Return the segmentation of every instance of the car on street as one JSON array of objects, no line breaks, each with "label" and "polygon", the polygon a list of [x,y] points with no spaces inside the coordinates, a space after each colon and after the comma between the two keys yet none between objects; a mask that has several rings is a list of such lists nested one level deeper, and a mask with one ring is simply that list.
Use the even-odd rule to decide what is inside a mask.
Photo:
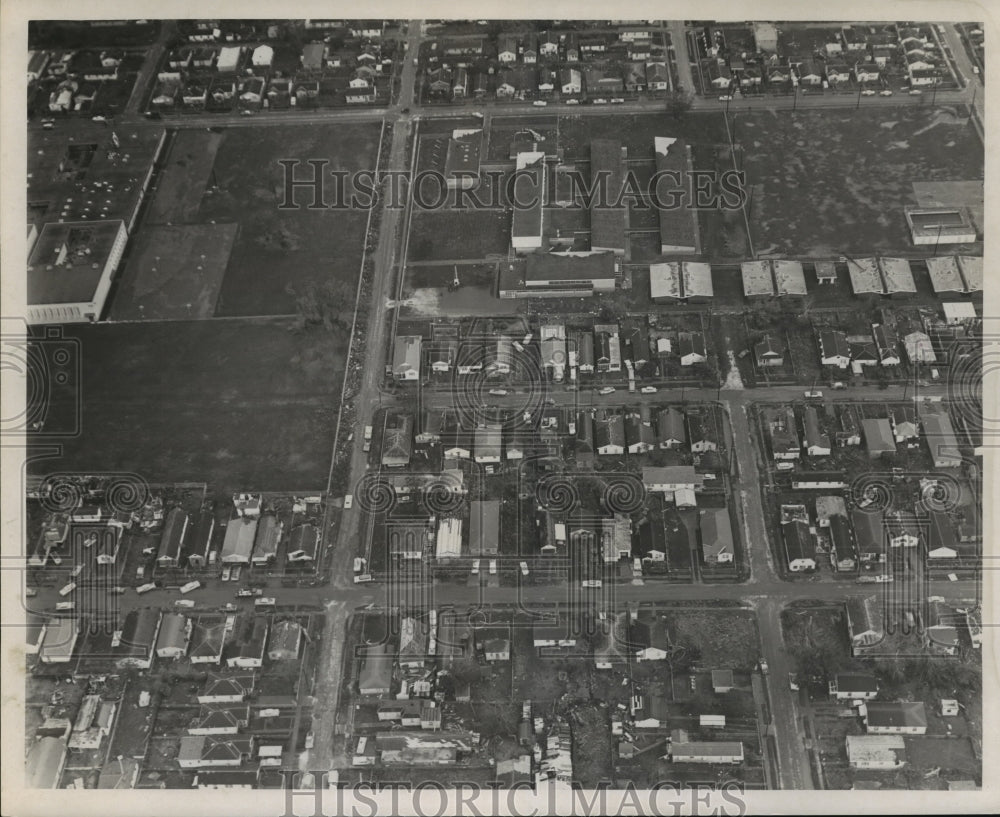
[{"label": "car on street", "polygon": [[879,92],[879,95],[883,97],[888,97],[893,95],[893,91],[888,89],[886,89]]},{"label": "car on street", "polygon": [[522,575],[525,576],[529,575],[529,569],[526,561],[521,561],[519,566],[521,571]]},{"label": "car on street", "polygon": [[477,560],[473,560],[472,564],[471,573],[476,576],[479,572],[480,566],[480,560],[476,559]]},{"label": "car on street", "polygon": [[547,106],[547,101],[543,100],[535,100],[532,104],[537,107],[543,107]]},{"label": "car on street", "polygon": [[497,560],[492,558],[489,562],[489,573],[494,576],[497,572]]},{"label": "car on street", "polygon": [[718,97],[719,101],[732,101],[733,97],[730,95],[722,95]]},{"label": "car on street", "polygon": [[365,573],[361,574],[356,574],[353,579],[354,583],[365,583],[373,581],[373,576],[369,573]]},{"label": "car on street", "polygon": [[654,394],[657,392],[657,388],[653,386],[643,386],[640,391],[644,394]]},{"label": "car on street", "polygon": [[610,100],[612,104],[623,104],[625,100],[623,99],[625,98],[613,98]]},{"label": "car on street", "polygon": [[179,599],[174,601],[174,605],[178,607],[191,608],[195,606],[195,602],[190,599]]},{"label": "car on street", "polygon": [[582,587],[587,588],[598,588],[602,587],[602,580],[597,580],[592,579],[590,580],[582,580]]},{"label": "car on street", "polygon": [[508,393],[506,389],[498,388],[493,388],[489,390],[489,394],[495,396],[506,396]]},{"label": "car on street", "polygon": [[248,589],[250,588],[246,588],[237,590],[236,597],[240,598],[244,598],[257,596],[261,596],[263,592],[260,588]]},{"label": "car on street", "polygon": [[860,92],[861,97],[862,96],[873,96],[877,93],[873,90],[869,89],[865,89]]},{"label": "car on street", "polygon": [[578,105],[580,100],[576,99],[569,99],[567,100],[566,100],[565,104],[570,105]]},{"label": "car on street", "polygon": [[846,384],[841,381],[837,381],[832,384],[832,388],[836,390],[842,390],[847,388]]},{"label": "car on street", "polygon": [[799,691],[799,686],[797,680],[796,674],[793,672],[789,672],[789,686],[791,691]]},{"label": "car on street", "polygon": [[74,609],[74,602],[68,601],[65,601],[56,603],[56,611],[70,611]]},{"label": "car on street", "polygon": [[912,89],[908,92],[910,96],[911,95],[917,96],[918,95],[922,95],[922,91],[919,89]]},{"label": "car on street", "polygon": [[605,387],[599,390],[599,395],[608,395],[615,392],[615,387]]},{"label": "car on street", "polygon": [[179,592],[185,594],[197,589],[202,586],[199,581],[192,581],[183,585],[179,588]]},{"label": "car on street", "polygon": [[806,398],[812,398],[821,399],[823,396],[823,392],[818,390],[808,390],[803,393]]},{"label": "car on street", "polygon": [[353,494],[347,494],[344,498],[344,504],[343,506],[345,510],[350,510],[353,506]]},{"label": "car on street", "polygon": [[59,590],[59,595],[64,597],[68,595],[74,591],[77,586],[75,582],[70,582]]},{"label": "car on street", "polygon": [[121,595],[125,593],[125,588],[121,586],[112,586],[107,592],[111,595]]},{"label": "car on street", "polygon": [[235,604],[231,603],[227,603],[219,609],[223,612],[235,612],[239,609]]},{"label": "car on street", "polygon": [[760,665],[760,670],[762,674],[768,674],[768,665],[766,659],[762,656],[759,663]]},{"label": "car on street", "polygon": [[28,587],[30,588],[26,588],[26,598],[32,598],[36,596],[38,592],[37,589]]},{"label": "car on street", "polygon": [[151,582],[136,587],[136,593],[141,595],[145,593],[156,589],[156,584]]},{"label": "car on street", "polygon": [[598,98],[593,100],[593,104],[597,105],[598,104],[607,104],[609,100],[602,98]]},{"label": "car on street", "polygon": [[265,597],[261,598],[257,598],[254,603],[256,607],[260,608],[263,607],[273,607],[276,603],[276,599],[273,597]]}]

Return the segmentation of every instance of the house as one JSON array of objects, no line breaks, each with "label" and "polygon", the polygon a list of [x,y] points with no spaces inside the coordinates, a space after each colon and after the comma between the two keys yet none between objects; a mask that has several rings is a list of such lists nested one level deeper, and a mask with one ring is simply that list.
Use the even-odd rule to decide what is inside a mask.
[{"label": "house", "polygon": [[484,645],[484,655],[487,662],[491,663],[510,660],[510,640],[502,638],[493,638],[485,641]]},{"label": "house", "polygon": [[245,704],[239,705],[202,705],[198,715],[187,728],[187,735],[236,735],[241,728],[245,728],[249,721],[249,706]]},{"label": "house", "polygon": [[273,61],[274,51],[272,47],[266,44],[256,47],[253,51],[251,57],[251,64],[255,67],[270,67]]},{"label": "house", "polygon": [[467,755],[473,751],[474,739],[471,733],[461,732],[434,732],[432,736],[421,732],[395,731],[376,732],[375,739],[375,748],[382,765],[431,766],[455,765],[461,756]]},{"label": "house", "polygon": [[796,427],[794,413],[791,408],[787,408],[767,415],[770,432],[772,455],[775,460],[796,460],[800,458],[801,452],[801,447]]},{"label": "house", "polygon": [[741,764],[744,759],[744,750],[742,741],[733,742],[727,741],[686,741],[686,734],[683,740],[674,738],[674,734],[682,730],[674,730],[668,745],[668,757],[675,762],[690,763],[721,764]]},{"label": "house", "polygon": [[382,465],[391,468],[405,467],[409,464],[412,453],[412,417],[407,414],[398,414],[392,419],[394,423],[391,427],[385,428],[383,436],[381,458]]},{"label": "house", "polygon": [[694,491],[702,486],[705,477],[696,473],[694,466],[673,466],[657,467],[643,466],[642,471],[642,481],[647,490],[656,493],[675,493],[681,491]]},{"label": "house", "polygon": [[392,648],[385,643],[368,646],[361,657],[358,681],[360,695],[389,695],[392,680],[393,656]]},{"label": "house", "polygon": [[294,529],[291,534],[287,551],[287,558],[289,562],[313,561],[316,557],[319,541],[319,530],[311,524],[306,523]]},{"label": "house", "polygon": [[[625,91],[631,93],[635,93],[643,91],[646,85],[645,66],[643,62],[628,62],[625,71],[624,85]],[[635,60],[648,58],[648,51],[641,56],[630,54],[630,58]]]},{"label": "house", "polygon": [[889,420],[885,418],[866,418],[861,421],[863,436],[868,454],[872,457],[877,457],[883,454],[896,454],[896,448],[891,426]]},{"label": "house", "polygon": [[641,614],[631,619],[629,626],[629,642],[634,651],[636,661],[663,660],[669,657],[672,651],[672,642],[665,619],[661,616],[643,616]]},{"label": "house", "polygon": [[908,359],[912,364],[932,364],[938,361],[930,338],[925,332],[914,331],[904,336],[903,341],[904,348]]},{"label": "house", "polygon": [[844,332],[837,330],[824,330],[819,333],[820,358],[823,365],[834,366],[841,369],[846,369],[851,363],[851,350]]},{"label": "house", "polygon": [[896,443],[908,443],[919,439],[919,425],[915,409],[909,406],[891,406],[890,411],[890,422]]},{"label": "house", "polygon": [[669,76],[665,62],[650,62],[646,64],[646,79],[648,91],[664,91],[669,89]]},{"label": "house", "polygon": [[220,664],[227,632],[227,620],[220,616],[200,616],[194,621],[189,652],[189,658],[192,664]]},{"label": "house", "polygon": [[904,739],[898,735],[847,735],[846,740],[846,747],[849,766],[854,769],[867,769],[888,770],[902,768],[905,764],[906,753]]},{"label": "house", "polygon": [[714,89],[720,90],[724,90],[729,88],[733,82],[734,78],[729,68],[724,62],[717,61],[709,64],[707,71],[709,82]]},{"label": "house", "polygon": [[868,673],[858,673],[846,672],[836,674],[833,681],[829,682],[829,694],[838,700],[870,700],[878,696],[879,686],[875,676]]},{"label": "house", "polygon": [[875,596],[864,597],[850,596],[846,603],[846,610],[848,627],[852,648],[855,652],[878,643],[885,637],[884,617],[877,604]]},{"label": "house", "polygon": [[883,522],[884,512],[880,509],[854,507],[851,511],[851,524],[859,557],[862,563],[877,563],[884,562],[886,557],[885,546],[885,530]]},{"label": "house", "polygon": [[909,702],[902,701],[892,702],[869,701],[861,707],[861,714],[868,734],[879,735],[899,735],[903,734],[920,735],[927,734],[927,717],[923,701]]},{"label": "house", "polygon": [[[624,418],[624,425],[625,443],[628,453],[633,454],[645,453],[656,448],[656,436],[650,424],[643,422],[641,414],[635,411],[628,411]],[[683,432],[683,419],[680,423]]]},{"label": "house", "polygon": [[523,62],[527,65],[537,63],[538,55],[538,47],[536,34],[528,34],[523,38],[522,43],[521,55]]},{"label": "house", "polygon": [[589,412],[578,412],[576,415],[576,433],[574,443],[575,450],[578,461],[592,459],[594,452],[593,418]]},{"label": "house", "polygon": [[540,362],[547,375],[555,382],[562,382],[568,361],[565,326],[561,324],[548,324],[540,326]]},{"label": "house", "polygon": [[499,552],[500,530],[500,516],[501,504],[500,500],[493,500],[483,501],[478,500],[470,502],[470,518],[469,551],[472,556],[494,556]]},{"label": "house", "polygon": [[594,442],[596,453],[600,455],[619,455],[625,452],[625,442],[624,419],[620,413],[612,412],[601,416],[596,417],[594,421]]},{"label": "house", "polygon": [[421,352],[422,338],[418,336],[398,336],[395,338],[392,368],[392,375],[396,381],[418,381],[420,377]]},{"label": "house", "polygon": [[830,440],[827,434],[820,429],[817,409],[813,406],[807,406],[804,410],[804,427],[806,451],[809,456],[829,456],[831,452]]},{"label": "house", "polygon": [[185,616],[179,613],[166,612],[163,616],[159,632],[155,644],[156,656],[162,658],[181,658],[186,654],[193,627],[192,622]]},{"label": "house", "polygon": [[815,552],[815,545],[807,523],[796,520],[781,525],[784,548],[788,569],[793,572],[799,572],[816,569]]},{"label": "house", "polygon": [[443,518],[439,520],[437,533],[435,554],[438,559],[458,558],[461,554],[463,520],[456,518]]},{"label": "house", "polygon": [[838,514],[829,518],[829,526],[831,546],[830,557],[831,563],[837,571],[851,571],[857,568],[857,558],[850,527],[846,516]]},{"label": "house", "polygon": [[572,68],[561,68],[559,78],[561,93],[567,96],[576,96],[582,93],[582,74],[578,69]]},{"label": "house", "polygon": [[80,625],[76,619],[68,618],[54,618],[49,620],[44,632],[38,651],[39,660],[44,663],[68,663],[71,659],[80,631]]},{"label": "house", "polygon": [[658,444],[661,449],[672,449],[685,445],[687,438],[685,427],[685,415],[674,407],[667,407],[659,411],[657,415],[657,432]]},{"label": "house", "polygon": [[549,68],[541,68],[538,73],[538,90],[541,95],[548,95],[552,93],[557,86],[558,80],[558,76],[554,70]]},{"label": "house", "polygon": [[883,324],[872,324],[873,339],[875,343],[880,364],[884,366],[897,366],[900,362],[898,351],[898,339],[894,331],[889,327]]},{"label": "house", "polygon": [[453,99],[460,99],[467,96],[469,88],[469,81],[468,72],[465,67],[459,66],[455,72],[452,87],[452,95]]},{"label": "house", "polygon": [[949,415],[943,411],[923,414],[921,419],[923,426],[925,440],[934,462],[935,467],[942,468],[950,468],[962,466],[962,458]]},{"label": "house", "polygon": [[825,71],[826,79],[831,85],[850,82],[851,76],[851,70],[846,63],[838,62],[828,61],[825,65]]},{"label": "house", "polygon": [[299,654],[303,631],[302,627],[298,621],[293,619],[288,619],[275,623],[272,628],[267,647],[268,658],[272,661],[293,661],[297,659]]},{"label": "house", "polygon": [[253,673],[236,673],[225,675],[218,673],[209,672],[206,681],[196,697],[200,704],[239,703],[248,698],[255,688],[255,677]]},{"label": "house", "polygon": [[695,332],[678,332],[678,352],[682,366],[689,366],[701,363],[705,363],[707,360],[704,337],[701,333]]},{"label": "house", "polygon": [[688,437],[692,453],[701,453],[719,450],[716,438],[716,425],[712,416],[703,414],[699,412],[688,412],[686,416]]},{"label": "house", "polygon": [[282,535],[283,525],[274,514],[263,514],[258,522],[252,559],[253,564],[265,565],[275,561],[280,540]]},{"label": "house", "polygon": [[238,652],[227,659],[227,665],[231,668],[249,669],[262,667],[269,627],[268,619],[264,616],[255,616],[250,624],[243,629],[242,636],[239,640],[239,647]]},{"label": "house", "polygon": [[202,735],[190,735],[182,737],[176,758],[181,769],[232,766],[239,766],[248,759],[252,753],[254,739],[250,737],[241,737]]},{"label": "house", "polygon": [[884,64],[880,66],[877,61],[859,60],[854,63],[852,71],[856,82],[860,84],[873,83],[878,82],[881,74],[880,69]]},{"label": "house", "polygon": [[797,65],[795,72],[801,85],[810,86],[815,87],[821,85],[825,78],[825,69],[822,63],[811,59],[803,61]]},{"label": "house", "polygon": [[921,526],[915,513],[911,510],[893,510],[886,513],[884,520],[884,524],[890,546],[895,548],[900,547],[905,548],[918,546],[920,539]]},{"label": "house", "polygon": [[724,694],[729,692],[735,687],[735,683],[733,671],[728,669],[711,670],[711,682],[714,694]]},{"label": "house", "polygon": [[542,654],[550,654],[556,650],[575,647],[577,642],[571,621],[566,618],[536,618],[533,623],[532,634],[533,646],[543,652]]},{"label": "house", "polygon": [[951,519],[947,514],[937,510],[932,510],[927,516],[927,555],[929,559],[956,559],[959,554],[959,546],[956,535],[955,527]]},{"label": "house", "polygon": [[782,345],[773,337],[768,333],[762,340],[754,345],[755,358],[757,365],[763,367],[782,366],[784,362],[783,357]]},{"label": "house", "polygon": [[959,645],[958,626],[960,615],[956,610],[943,602],[935,600],[928,603],[926,612],[923,617],[924,635],[928,646],[932,652],[937,654],[956,655]]},{"label": "house", "polygon": [[157,563],[162,567],[175,567],[179,565],[180,557],[189,524],[189,516],[181,507],[174,507],[167,513],[160,541],[157,558]]},{"label": "house", "polygon": [[423,669],[428,658],[430,630],[427,622],[410,616],[402,616],[400,620],[400,639],[397,659],[400,668],[406,671]]},{"label": "house", "polygon": [[116,638],[112,638],[111,654],[119,668],[134,667],[141,669],[150,669],[155,655],[155,646],[159,630],[161,618],[160,611],[152,608],[145,608],[140,610],[134,610],[127,614],[123,625]]},{"label": "house", "polygon": [[854,413],[849,406],[841,406],[838,412],[838,417],[840,425],[839,430],[835,431],[835,441],[838,446],[849,446],[860,445],[861,439],[860,428]]},{"label": "house", "polygon": [[477,426],[474,433],[474,440],[475,462],[482,464],[495,464],[501,462],[502,431],[500,427],[496,425]]},{"label": "house", "polygon": [[700,515],[700,528],[702,544],[702,556],[705,563],[711,565],[732,564],[734,559],[734,545],[731,522],[728,510],[723,508],[701,510]]}]

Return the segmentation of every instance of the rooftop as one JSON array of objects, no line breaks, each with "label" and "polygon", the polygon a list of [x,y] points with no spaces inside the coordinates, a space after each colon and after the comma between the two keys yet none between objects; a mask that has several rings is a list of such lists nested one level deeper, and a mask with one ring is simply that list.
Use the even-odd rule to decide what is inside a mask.
[{"label": "rooftop", "polygon": [[27,301],[31,305],[91,302],[95,298],[108,261],[116,250],[116,244],[124,229],[123,221],[110,221],[50,223],[44,226],[35,242],[28,260]]}]

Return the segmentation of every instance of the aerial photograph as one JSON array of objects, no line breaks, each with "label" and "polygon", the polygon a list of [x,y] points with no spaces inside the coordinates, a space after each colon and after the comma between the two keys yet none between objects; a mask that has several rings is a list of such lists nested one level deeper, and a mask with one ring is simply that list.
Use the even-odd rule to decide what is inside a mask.
[{"label": "aerial photograph", "polygon": [[[984,326],[985,23],[918,21],[394,19],[44,19],[27,23],[26,298],[19,336],[3,334],[3,368],[23,376],[24,412],[3,419],[4,446],[18,444],[20,540],[4,543],[5,573],[16,576],[24,786],[35,790],[226,790],[252,804],[255,790],[316,791],[316,814],[348,813],[335,794],[473,791],[482,813],[507,809],[510,797],[630,791],[639,812],[665,813],[671,800],[698,814],[685,792],[709,790],[735,815],[768,791],[827,791],[861,813],[876,796],[851,792],[983,792],[984,776],[983,571],[984,432],[983,350],[1000,355],[999,327]],[[314,812],[311,793],[285,814]],[[598,813],[587,797],[571,813]]]}]

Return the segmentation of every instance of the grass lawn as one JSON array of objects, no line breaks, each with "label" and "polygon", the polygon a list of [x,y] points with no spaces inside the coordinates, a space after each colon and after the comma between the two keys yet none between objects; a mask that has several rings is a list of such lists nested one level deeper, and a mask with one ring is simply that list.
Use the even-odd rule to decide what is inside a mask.
[{"label": "grass lawn", "polygon": [[893,109],[741,113],[735,121],[735,139],[743,149],[744,167],[754,191],[750,216],[756,250],[760,253],[774,252],[811,256],[913,250],[902,208],[919,203],[913,191],[913,181],[981,180],[983,172],[983,148],[967,118],[954,109]]},{"label": "grass lawn", "polygon": [[744,610],[706,610],[690,608],[674,612],[669,610],[666,614],[671,632],[676,634],[676,642],[682,645],[690,644],[696,647],[700,653],[699,664],[709,668],[720,668],[724,667],[743,668],[751,666],[759,659],[759,649],[757,627],[752,613]]},{"label": "grass lawn", "polygon": [[[65,333],[79,341],[82,361],[82,433],[65,441],[60,455],[34,462],[39,473],[58,471],[137,471],[150,482],[205,481],[220,489],[313,490],[325,488],[345,350],[345,338],[318,333],[292,334],[284,321],[224,323],[199,321],[191,322],[74,326]],[[75,410],[75,401],[63,399],[51,405],[52,427],[63,414]]]}]

